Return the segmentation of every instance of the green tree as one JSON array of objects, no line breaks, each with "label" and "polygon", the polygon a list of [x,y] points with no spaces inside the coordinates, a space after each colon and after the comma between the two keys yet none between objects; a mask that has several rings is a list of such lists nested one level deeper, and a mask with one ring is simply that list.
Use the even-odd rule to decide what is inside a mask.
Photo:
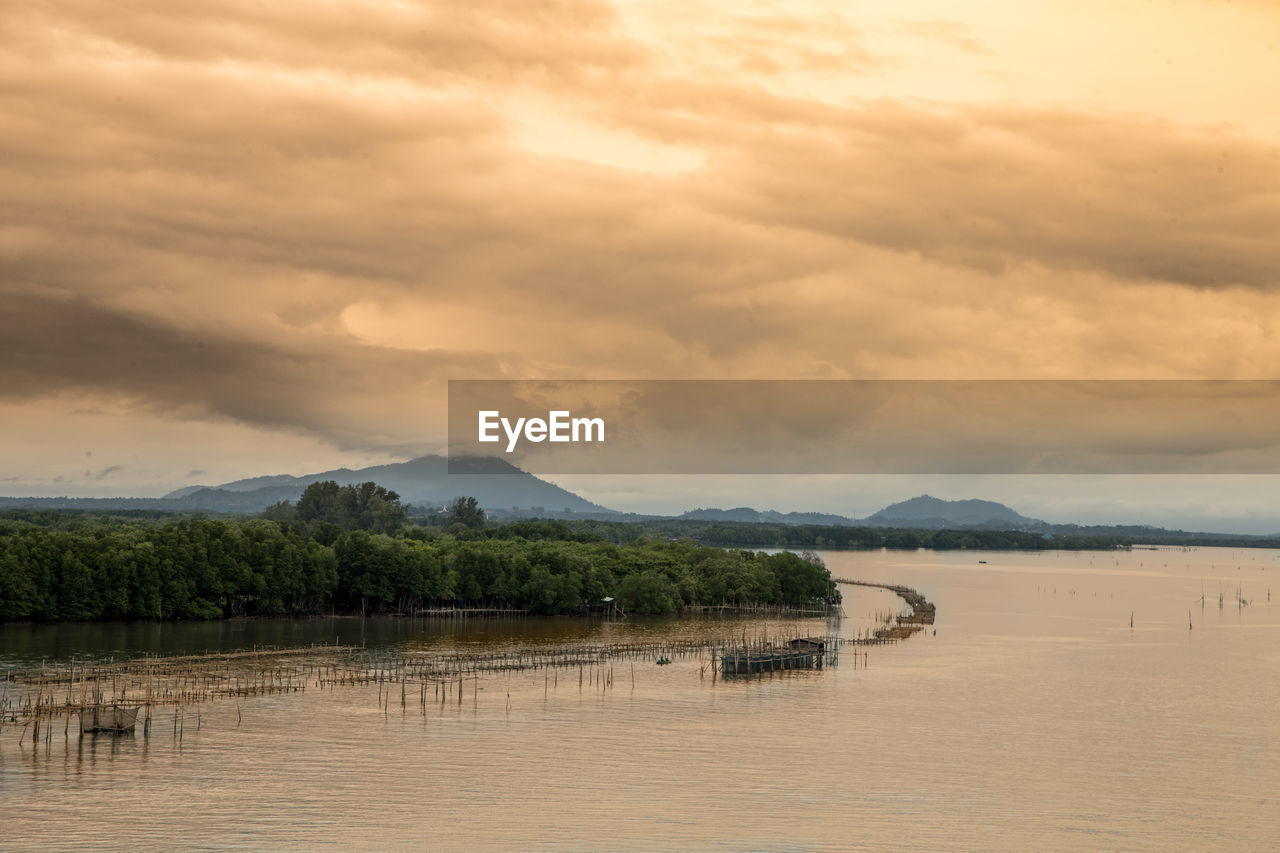
[{"label": "green tree", "polygon": [[628,612],[655,614],[666,614],[674,611],[679,594],[675,587],[663,573],[652,570],[637,574],[632,574],[623,579],[619,585],[617,597],[624,609]]},{"label": "green tree", "polygon": [[287,503],[272,505],[263,516],[275,521],[291,521],[293,516],[315,529],[322,524],[330,524],[346,530],[359,530],[391,534],[399,531],[406,522],[407,512],[398,494],[371,481],[355,485],[340,486],[336,481],[328,480],[310,484],[305,489],[292,513]]},{"label": "green tree", "polygon": [[473,497],[457,497],[449,506],[448,520],[450,524],[461,524],[470,529],[478,529],[484,527],[486,520],[485,512],[479,505],[477,499]]}]

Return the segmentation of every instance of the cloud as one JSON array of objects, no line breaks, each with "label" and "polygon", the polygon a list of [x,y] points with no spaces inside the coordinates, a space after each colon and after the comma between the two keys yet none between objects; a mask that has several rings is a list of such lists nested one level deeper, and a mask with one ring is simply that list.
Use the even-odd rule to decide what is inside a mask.
[{"label": "cloud", "polygon": [[555,79],[573,79],[603,69],[623,68],[637,60],[638,45],[610,36],[615,17],[610,5],[594,0],[540,0],[517,9],[497,0],[436,0],[430,3],[371,3],[355,0],[298,7],[265,7],[254,2],[199,0],[176,7],[162,3],[132,4],[126,7],[101,0],[83,0],[70,4],[32,4],[7,20],[5,35],[31,55],[60,52],[70,42],[90,49],[97,59],[216,66],[222,63],[368,77],[400,77],[434,81],[460,78],[507,82],[532,74]]},{"label": "cloud", "polygon": [[910,35],[948,45],[975,54],[990,54],[993,52],[973,36],[972,28],[963,22],[946,20],[915,20],[902,23],[901,30]]},{"label": "cloud", "polygon": [[876,104],[833,113],[825,124],[803,126],[790,135],[764,132],[715,183],[735,189],[723,202],[732,212],[761,221],[925,256],[997,274],[1019,263],[1101,272],[1115,277],[1207,287],[1242,285],[1275,290],[1280,284],[1280,248],[1272,237],[1280,228],[1280,146],[1211,130],[1179,129],[1150,122],[1049,111],[978,109],[934,111]]},{"label": "cloud", "polygon": [[87,479],[102,480],[107,478],[114,474],[124,470],[124,465],[112,465],[95,472],[86,471],[85,475]]},{"label": "cloud", "polygon": [[833,106],[743,89],[674,85],[658,80],[637,87],[630,97],[608,106],[610,118],[637,131],[708,150],[709,167],[690,179],[687,189],[701,206],[735,221],[820,235],[848,244],[867,244],[997,275],[1019,264],[1099,272],[1126,281],[1150,281],[1198,287],[1246,286],[1272,290],[1280,286],[1280,249],[1271,237],[1280,226],[1280,144],[1217,128],[1183,127],[1145,119],[1065,110],[869,101]]}]

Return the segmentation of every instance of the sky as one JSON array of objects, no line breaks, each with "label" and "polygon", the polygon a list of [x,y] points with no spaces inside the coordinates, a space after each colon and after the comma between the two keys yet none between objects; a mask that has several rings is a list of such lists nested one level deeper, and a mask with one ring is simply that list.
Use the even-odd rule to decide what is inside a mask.
[{"label": "sky", "polygon": [[[0,8],[0,494],[155,495],[187,483],[381,463],[444,449],[446,381],[461,378],[1274,379],[1280,355],[1280,49],[1280,6],[1272,2],[745,2],[556,0],[519,2],[109,2],[33,0]],[[785,481],[581,477],[563,483],[617,509],[677,510],[737,496],[747,505],[853,512],[873,495],[1007,498],[1054,520],[1205,512],[1280,519],[1280,482],[1270,476],[1186,481],[1009,479]]]}]

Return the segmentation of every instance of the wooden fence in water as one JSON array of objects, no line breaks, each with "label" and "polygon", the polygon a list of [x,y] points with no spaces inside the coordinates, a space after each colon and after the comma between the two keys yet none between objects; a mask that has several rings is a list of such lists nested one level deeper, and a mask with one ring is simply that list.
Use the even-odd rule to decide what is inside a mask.
[{"label": "wooden fence in water", "polygon": [[[230,653],[77,661],[9,671],[0,685],[0,727],[22,727],[22,736],[51,737],[55,720],[64,720],[64,732],[69,732],[72,716],[112,714],[119,708],[140,708],[144,734],[149,734],[158,711],[172,706],[174,735],[181,737],[186,708],[213,701],[352,685],[379,684],[378,701],[383,709],[390,707],[394,685],[400,685],[400,704],[406,708],[411,688],[416,688],[417,702],[426,708],[428,685],[434,702],[461,701],[468,680],[476,697],[482,674],[546,669],[547,688],[567,669],[578,668],[579,685],[611,689],[615,662],[631,662],[633,683],[635,662],[696,661],[701,678],[739,671],[739,666],[726,667],[726,660],[742,653],[758,662],[746,666],[745,675],[838,663],[841,646],[863,647],[897,642],[933,622],[935,609],[922,595],[905,587],[840,580],[855,585],[884,587],[900,595],[909,607],[908,614],[885,614],[879,627],[843,639],[836,634],[802,637],[798,631],[727,631],[714,637],[549,645],[489,650],[393,648],[373,650],[353,646],[325,645],[279,649],[263,648]],[[796,655],[793,643],[822,644],[821,652],[811,649]],[[867,665],[866,651],[854,651],[854,664]]]}]

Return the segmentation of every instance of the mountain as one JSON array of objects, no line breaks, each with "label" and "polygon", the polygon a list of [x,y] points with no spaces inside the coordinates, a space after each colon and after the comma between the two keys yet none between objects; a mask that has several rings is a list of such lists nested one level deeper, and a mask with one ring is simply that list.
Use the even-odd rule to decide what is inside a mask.
[{"label": "mountain", "polygon": [[474,496],[483,507],[498,510],[528,510],[539,508],[549,513],[608,513],[612,511],[494,457],[475,457],[454,459],[452,474],[447,458],[437,455],[428,455],[408,461],[358,469],[340,468],[302,476],[274,475],[239,480],[181,496],[181,500],[212,504],[259,505],[263,508],[279,500],[295,500],[310,483],[332,479],[342,485],[372,481],[397,492],[404,502],[421,506],[442,506],[460,495]]},{"label": "mountain", "polygon": [[974,499],[949,501],[924,495],[887,506],[861,521],[864,525],[923,528],[940,528],[975,527],[1005,529],[1039,529],[1047,526],[1046,522],[1024,516],[998,502]]},{"label": "mountain", "polygon": [[212,487],[188,486],[157,498],[0,498],[0,508],[21,506],[102,510],[118,509],[255,513],[280,500],[296,500],[309,483],[333,479],[342,485],[372,481],[397,492],[405,503],[421,506],[442,506],[459,496],[475,496],[482,506],[502,514],[577,515],[613,516],[615,512],[493,457],[454,459],[452,474],[446,457],[431,455],[403,462],[358,469],[341,468],[302,476],[272,475],[239,480]]}]

